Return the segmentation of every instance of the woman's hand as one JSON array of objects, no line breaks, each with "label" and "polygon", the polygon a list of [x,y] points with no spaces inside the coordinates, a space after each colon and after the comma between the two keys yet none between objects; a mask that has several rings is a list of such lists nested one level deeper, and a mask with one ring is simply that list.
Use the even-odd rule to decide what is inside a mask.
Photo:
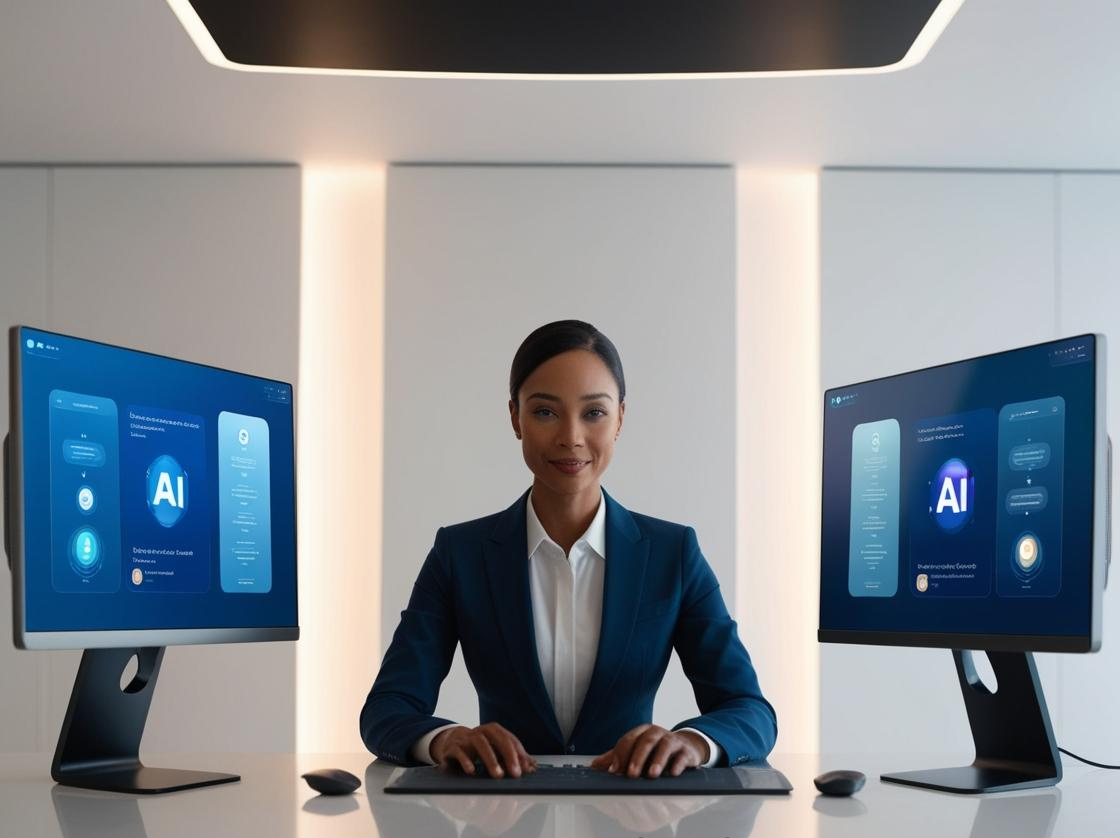
[{"label": "woman's hand", "polygon": [[708,744],[693,731],[674,732],[655,725],[639,725],[623,735],[612,749],[596,757],[591,764],[592,768],[605,769],[612,773],[625,773],[627,777],[637,778],[644,773],[651,778],[656,778],[666,771],[672,776],[679,776],[686,768],[699,766],[705,763],[710,756]]},{"label": "woman's hand", "polygon": [[481,761],[491,777],[500,778],[507,772],[514,777],[519,777],[523,773],[531,773],[536,770],[537,761],[528,754],[516,736],[497,723],[489,723],[473,728],[461,726],[447,729],[436,736],[430,746],[430,752],[433,760],[443,768],[455,763],[467,774],[475,774],[475,759]]}]

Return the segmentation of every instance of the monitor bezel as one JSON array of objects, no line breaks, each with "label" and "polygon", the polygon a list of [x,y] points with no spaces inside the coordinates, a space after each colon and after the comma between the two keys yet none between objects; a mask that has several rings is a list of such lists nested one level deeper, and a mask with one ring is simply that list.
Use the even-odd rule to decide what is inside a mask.
[{"label": "monitor bezel", "polygon": [[1097,652],[1101,647],[1103,594],[1107,568],[1108,499],[1107,478],[1110,464],[1108,458],[1106,339],[1103,333],[1084,333],[916,369],[825,390],[822,397],[821,454],[822,468],[829,395],[837,391],[949,366],[977,361],[1022,350],[1089,338],[1094,342],[1093,362],[1095,366],[1094,389],[1092,554],[1090,580],[1090,630],[1088,635],[1041,635],[913,632],[884,630],[823,629],[824,579],[824,480],[821,486],[821,543],[818,592],[818,642],[826,643],[921,647],[1016,652]]},{"label": "monitor bezel", "polygon": [[[292,383],[133,348],[21,324],[9,327],[9,414],[9,495],[6,499],[9,511],[9,545],[12,577],[13,633],[15,647],[27,650],[80,650],[87,649],[297,640],[299,635],[298,559],[297,480],[295,388]],[[292,456],[293,490],[293,570],[295,577],[295,624],[291,626],[97,630],[29,631],[26,626],[24,493],[22,416],[23,412],[22,374],[22,333],[24,329],[181,363],[235,374],[288,386],[293,394],[291,406],[293,435]]]}]

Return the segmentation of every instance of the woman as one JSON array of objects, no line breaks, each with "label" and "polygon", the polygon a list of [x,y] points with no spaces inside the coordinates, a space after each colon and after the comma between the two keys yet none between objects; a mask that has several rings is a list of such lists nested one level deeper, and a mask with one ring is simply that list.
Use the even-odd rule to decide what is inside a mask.
[{"label": "woman", "polygon": [[[512,427],[534,479],[531,489],[503,512],[439,530],[361,714],[361,733],[368,748],[379,757],[404,764],[456,765],[473,774],[477,760],[492,777],[517,776],[537,768],[531,753],[597,754],[592,766],[632,777],[678,775],[688,767],[738,763],[767,756],[776,738],[776,714],[760,692],[756,676],[692,528],[629,512],[599,485],[623,426],[625,385],[620,358],[611,340],[587,323],[568,319],[541,326],[525,339],[512,362],[509,409]],[[431,716],[458,643],[479,698],[481,726],[470,728]],[[667,729],[651,724],[653,700],[674,648],[694,689],[701,714]]]}]

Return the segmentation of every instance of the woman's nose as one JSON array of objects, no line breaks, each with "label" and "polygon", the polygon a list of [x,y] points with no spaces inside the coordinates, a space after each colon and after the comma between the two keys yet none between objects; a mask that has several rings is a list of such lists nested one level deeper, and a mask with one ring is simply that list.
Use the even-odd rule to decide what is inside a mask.
[{"label": "woman's nose", "polygon": [[570,448],[582,447],[583,443],[582,436],[582,431],[578,421],[564,422],[559,431],[557,442],[563,447]]}]

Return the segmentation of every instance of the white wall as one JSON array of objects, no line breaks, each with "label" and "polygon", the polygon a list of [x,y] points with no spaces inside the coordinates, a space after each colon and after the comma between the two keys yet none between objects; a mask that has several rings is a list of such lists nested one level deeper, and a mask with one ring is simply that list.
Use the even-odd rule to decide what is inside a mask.
[{"label": "white wall", "polygon": [[[782,750],[816,750],[813,722],[802,722],[796,691],[816,690],[811,649],[791,638],[804,604],[795,579],[769,578],[756,553],[787,548],[747,474],[771,452],[757,440],[783,425],[768,413],[748,418],[742,390],[778,386],[784,377],[766,362],[767,345],[783,333],[813,336],[812,219],[814,176],[792,189],[774,172],[736,173],[728,168],[397,166],[367,182],[337,175],[353,194],[331,199],[332,211],[348,214],[355,188],[370,230],[381,231],[380,201],[388,195],[384,353],[384,554],[381,587],[367,579],[373,609],[341,618],[321,591],[316,601],[338,630],[371,631],[327,663],[370,675],[375,666],[366,640],[385,648],[437,526],[503,509],[530,483],[506,417],[508,366],[518,342],[537,324],[564,317],[587,318],[612,336],[621,350],[630,388],[626,426],[605,486],[630,508],[694,525],[779,711]],[[820,385],[825,387],[1086,330],[1108,331],[1120,310],[1120,175],[890,170],[826,170],[820,177]],[[292,380],[297,368],[300,188],[298,170],[282,167],[0,168],[0,284],[6,325],[23,322]],[[948,651],[827,645],[820,647],[821,750],[828,752],[968,751],[969,737]],[[152,750],[289,750],[295,746],[295,657],[291,643],[170,649],[144,746]],[[1104,650],[1097,656],[1037,656],[1058,735],[1071,748],[1120,749],[1120,728],[1097,710],[1118,687],[1115,583],[1106,594]],[[303,316],[323,343],[336,320],[376,392],[381,360],[380,242],[346,233],[362,264],[310,271]],[[22,653],[0,643],[0,751],[52,749],[77,664],[75,653]],[[308,719],[304,744],[346,742],[358,699],[326,701],[318,692],[331,667],[307,657],[304,696],[346,720],[327,729]],[[331,400],[367,403],[368,423],[322,419],[322,434],[378,433],[379,392],[347,396],[345,382],[319,381]],[[674,658],[654,714],[665,725],[694,712],[691,692]],[[471,724],[478,706],[459,659],[437,711]],[[224,724],[230,693],[257,708],[252,716]],[[300,472],[304,495],[323,490],[332,472]],[[10,576],[0,572],[0,626],[10,623]],[[331,368],[329,352],[301,358],[318,377]],[[778,358],[792,376],[814,377],[813,364]],[[339,313],[337,281],[344,273],[354,309]],[[668,442],[686,455],[667,467],[654,459]],[[241,318],[238,314],[266,299],[270,318]],[[778,609],[760,592],[782,583]],[[7,387],[0,388],[0,425],[7,420]],[[362,455],[376,471],[378,440]],[[352,523],[345,544],[361,541]],[[359,469],[345,485],[363,486]]]},{"label": "white wall", "polygon": [[[0,285],[2,289],[4,328],[18,323],[41,324],[47,323],[49,226],[49,175],[44,169],[0,169]],[[12,624],[12,578],[6,567],[0,570],[0,633],[7,636],[0,638],[0,719],[0,751],[41,750],[46,721],[41,718],[40,697],[49,669],[44,656],[17,651],[8,633]],[[6,435],[9,424],[9,388],[7,384],[8,358],[5,350],[3,367],[5,384],[0,389],[0,427]]]},{"label": "white wall", "polygon": [[[503,510],[532,483],[508,421],[508,376],[513,354],[525,336],[542,323],[565,318],[585,319],[603,330],[619,347],[627,379],[628,413],[604,487],[622,504],[637,511],[695,526],[703,551],[720,579],[729,608],[734,608],[735,318],[735,179],[731,168],[394,166],[389,172],[387,217],[384,561],[381,646],[387,647],[437,527]],[[440,695],[438,713],[468,724],[478,723],[477,699],[459,657]],[[695,714],[695,701],[675,657],[655,707],[655,721],[667,726]]]},{"label": "white wall", "polygon": [[[1058,178],[1057,276],[1059,329],[1064,335],[1103,331],[1109,339],[1108,378],[1108,426],[1114,445],[1120,444],[1120,234],[1120,174],[1067,174]],[[1115,561],[1117,547],[1115,534],[1113,540],[1113,561],[1104,598],[1102,651],[1088,656],[1065,655],[1061,662],[1058,701],[1062,711],[1062,745],[1092,759],[1112,763],[1120,749],[1120,724],[1113,709],[1120,686],[1120,562]],[[1116,534],[1120,507],[1114,502],[1112,530]]]},{"label": "white wall", "polygon": [[[1120,179],[1108,175],[880,170],[826,170],[822,176],[821,234],[822,260],[822,383],[825,388],[1090,330],[1120,334],[1120,293],[1116,286],[1120,255],[1115,230],[1120,217]],[[971,752],[971,739],[949,651],[826,644],[821,650],[822,752]],[[1104,651],[1097,656],[1036,655],[1058,742],[1074,750],[1107,754],[1120,748],[1120,726],[1102,709],[1120,686],[1120,673],[1111,665],[1120,637],[1109,617],[1118,604],[1114,590],[1106,597]],[[1115,406],[1117,383],[1113,376],[1110,386]]]},{"label": "white wall", "polygon": [[[4,326],[21,323],[296,382],[298,349],[300,182],[296,167],[0,167],[0,281]],[[146,750],[292,750],[295,739],[294,644],[278,643],[171,648],[165,658],[144,742]],[[0,643],[0,713],[0,750],[41,751],[54,749],[80,653],[17,652],[8,641]],[[0,626],[10,626],[10,574],[0,573]],[[7,385],[2,387],[0,425],[7,428]],[[230,713],[233,697],[241,711]]]}]

